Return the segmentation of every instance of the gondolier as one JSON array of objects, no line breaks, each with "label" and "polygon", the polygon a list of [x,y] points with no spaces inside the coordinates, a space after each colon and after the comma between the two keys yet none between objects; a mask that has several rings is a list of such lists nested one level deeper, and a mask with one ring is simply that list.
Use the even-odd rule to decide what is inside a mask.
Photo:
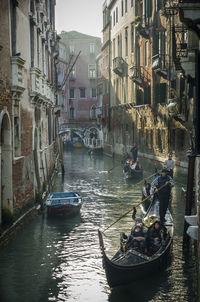
[{"label": "gondolier", "polygon": [[164,164],[164,168],[168,170],[169,177],[170,175],[173,179],[173,171],[175,166],[175,162],[172,158],[172,153],[169,153],[168,159],[166,160],[165,160]]},{"label": "gondolier", "polygon": [[132,157],[135,163],[137,160],[138,152],[137,145],[135,144],[133,144],[133,146],[130,151],[132,153]]},{"label": "gondolier", "polygon": [[[165,223],[165,216],[169,203],[170,199],[171,189],[174,185],[173,179],[168,175],[167,176],[168,171],[167,169],[163,169],[161,172],[161,175],[155,179],[152,183],[151,192],[155,192],[160,188],[163,186],[165,186],[160,190],[158,191],[159,207],[160,222],[163,224]],[[163,185],[167,184],[166,185],[166,186]]]}]

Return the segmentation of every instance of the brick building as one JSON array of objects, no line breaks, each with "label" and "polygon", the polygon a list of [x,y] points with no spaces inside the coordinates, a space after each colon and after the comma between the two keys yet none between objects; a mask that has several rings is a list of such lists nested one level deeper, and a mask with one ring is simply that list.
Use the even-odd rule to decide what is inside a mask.
[{"label": "brick building", "polygon": [[68,127],[96,126],[98,101],[97,102],[96,79],[96,56],[101,52],[101,38],[90,36],[74,31],[70,32],[63,32],[60,34],[61,42],[65,44],[67,55],[67,70],[65,75],[65,80],[67,88],[64,95],[65,100],[64,107],[61,113],[61,123],[70,126]]},{"label": "brick building", "polygon": [[0,24],[0,88],[1,92],[0,103],[1,150],[0,167],[0,224],[2,219],[2,209],[7,208],[14,212],[35,198],[36,193],[41,193],[45,187],[49,176],[55,162],[56,117],[54,112],[55,102],[54,90],[55,80],[54,55],[55,51],[55,18],[54,9],[55,5],[54,1],[37,1],[33,0],[29,1],[6,1],[1,1]]}]

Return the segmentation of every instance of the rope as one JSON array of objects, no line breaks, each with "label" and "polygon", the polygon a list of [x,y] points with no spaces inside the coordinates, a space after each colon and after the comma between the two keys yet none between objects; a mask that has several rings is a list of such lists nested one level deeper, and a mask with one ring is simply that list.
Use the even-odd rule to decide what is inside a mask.
[{"label": "rope", "polygon": [[[135,206],[133,207],[136,208],[141,204],[152,196],[156,193],[162,189],[169,184],[165,184],[159,188],[154,192],[149,195],[141,201]],[[132,211],[133,211],[133,208],[132,208],[126,212],[115,221],[108,226],[108,227],[103,230],[103,233],[116,223]]]}]

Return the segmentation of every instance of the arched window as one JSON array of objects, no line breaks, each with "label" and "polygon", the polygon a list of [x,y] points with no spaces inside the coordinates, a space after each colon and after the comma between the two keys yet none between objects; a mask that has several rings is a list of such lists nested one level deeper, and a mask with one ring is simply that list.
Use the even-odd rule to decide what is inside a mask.
[{"label": "arched window", "polygon": [[74,108],[72,106],[70,109],[70,119],[74,119]]},{"label": "arched window", "polygon": [[91,108],[91,119],[96,119],[96,107],[94,104]]}]

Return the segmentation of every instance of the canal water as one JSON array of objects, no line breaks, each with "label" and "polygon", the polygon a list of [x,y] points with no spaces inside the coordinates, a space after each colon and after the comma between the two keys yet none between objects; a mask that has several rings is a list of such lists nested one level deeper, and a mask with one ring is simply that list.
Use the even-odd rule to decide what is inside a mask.
[{"label": "canal water", "polygon": [[[173,199],[172,208],[175,225],[175,232],[171,265],[164,271],[154,273],[149,277],[126,286],[122,286],[112,289],[108,286],[103,268],[97,233],[99,227],[105,228],[140,200],[142,184],[131,189],[135,182],[128,182],[123,178],[122,167],[117,161],[113,162],[112,158],[100,156],[89,156],[87,152],[82,150],[66,151],[64,152],[65,172],[64,180],[59,172],[54,185],[54,191],[77,191],[82,195],[84,202],[80,215],[69,219],[51,219],[44,215],[39,216],[22,230],[5,248],[0,251],[0,302],[44,302],[48,301],[109,302],[133,301],[142,302],[159,302],[163,301],[176,302],[196,302],[196,274],[194,248],[192,244],[190,250],[184,251],[182,238],[184,219],[183,220],[185,206],[180,184],[176,185],[173,191]],[[130,214],[111,227],[106,233],[105,241],[108,254],[112,255],[119,245],[119,233],[123,231],[128,232],[133,224]],[[144,176],[148,176],[154,173],[154,164],[143,160]],[[180,172],[179,182],[184,180],[184,176]],[[124,194],[119,196],[123,190]],[[112,169],[113,165],[117,167]]]}]

